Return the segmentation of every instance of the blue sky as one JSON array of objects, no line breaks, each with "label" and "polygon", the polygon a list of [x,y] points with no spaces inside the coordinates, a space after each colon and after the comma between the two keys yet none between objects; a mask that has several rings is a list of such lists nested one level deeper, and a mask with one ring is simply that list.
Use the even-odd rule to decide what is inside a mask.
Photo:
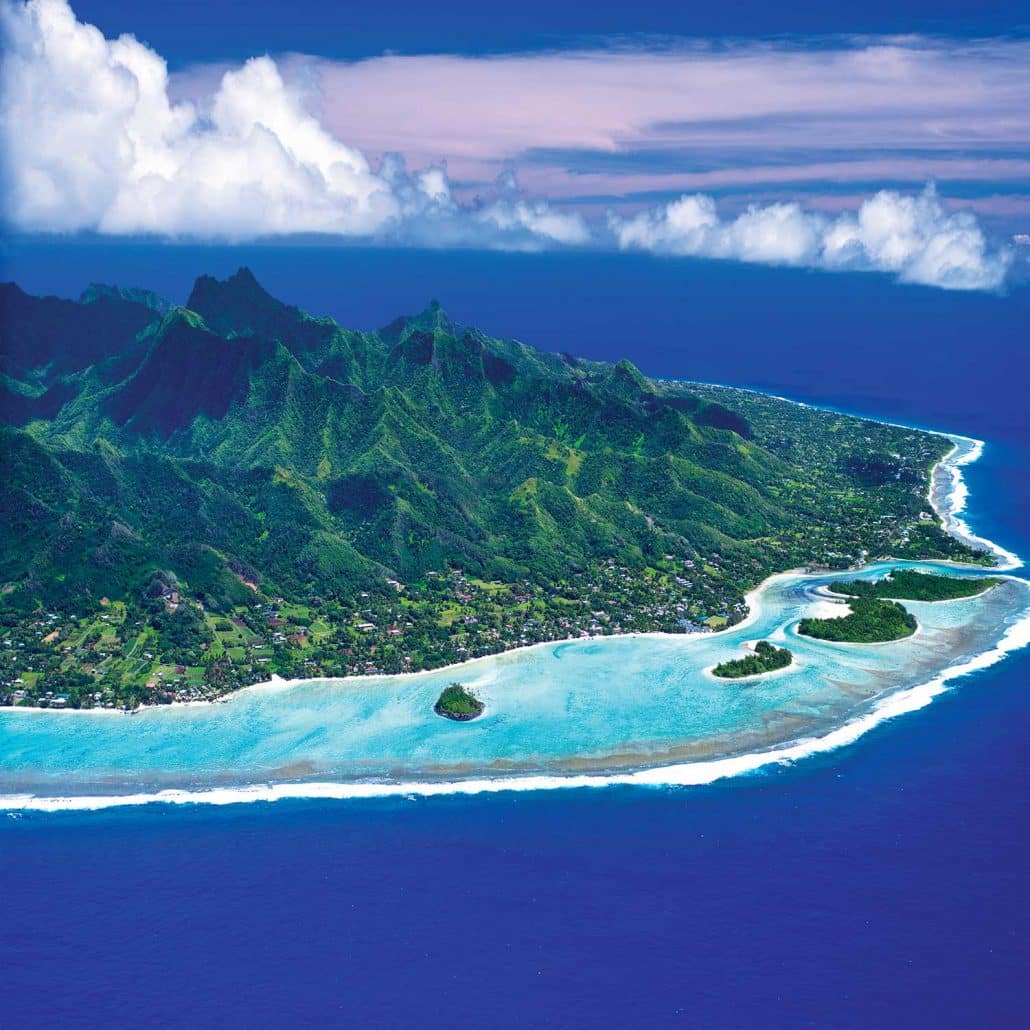
[{"label": "blue sky", "polygon": [[131,31],[158,49],[174,65],[222,59],[242,59],[267,50],[308,52],[349,59],[371,56],[390,50],[406,53],[477,53],[573,46],[604,37],[641,34],[663,36],[740,37],[853,33],[922,33],[970,37],[1030,31],[1030,10],[1024,0],[937,0],[866,0],[859,4],[839,4],[816,0],[789,3],[764,0],[726,0],[720,3],[693,3],[680,0],[601,0],[586,5],[579,0],[536,0],[500,5],[474,0],[432,4],[402,0],[387,5],[300,0],[285,5],[279,0],[179,0],[173,5],[128,3],[123,0],[83,0],[75,6],[80,17],[100,27],[109,37]]},{"label": "blue sky", "polygon": [[839,270],[876,270],[903,281],[956,289],[1002,289],[1025,270],[1030,210],[1030,19],[1025,3],[938,3],[930,16],[916,4],[872,2],[850,11],[828,4],[525,4],[500,9],[479,4],[362,6],[213,0],[141,5],[98,0],[3,0],[6,56],[0,121],[5,153],[3,215],[9,232],[238,241],[316,234],[372,244],[517,250],[615,250]]}]

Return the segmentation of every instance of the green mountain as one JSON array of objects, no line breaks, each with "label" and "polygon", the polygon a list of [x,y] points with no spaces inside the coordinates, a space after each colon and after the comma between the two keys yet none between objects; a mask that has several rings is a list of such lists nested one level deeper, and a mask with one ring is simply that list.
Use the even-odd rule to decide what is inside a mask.
[{"label": "green mountain", "polygon": [[[103,698],[168,698],[166,666],[196,668],[189,690],[218,690],[279,672],[290,674],[412,668],[576,632],[725,625],[742,617],[742,593],[772,571],[811,562],[844,566],[870,553],[972,556],[925,513],[929,469],[949,447],[940,437],[835,415],[746,392],[648,379],[627,360],[611,365],[542,352],[453,323],[437,303],[374,332],[356,332],[279,302],[245,268],[224,282],[202,275],[183,309],[143,291],[91,286],[79,302],[28,296],[12,284],[0,288],[3,549],[0,553],[0,612],[13,646],[45,612],[63,649],[33,651],[47,671],[33,682],[100,684]],[[77,632],[104,610],[106,651]]]}]

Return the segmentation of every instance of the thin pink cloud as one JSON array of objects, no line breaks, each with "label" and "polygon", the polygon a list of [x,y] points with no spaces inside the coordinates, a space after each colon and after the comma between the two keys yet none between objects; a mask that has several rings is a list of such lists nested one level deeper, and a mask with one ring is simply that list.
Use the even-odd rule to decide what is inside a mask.
[{"label": "thin pink cloud", "polygon": [[[453,179],[477,179],[500,163],[517,161],[528,151],[594,151],[612,155],[662,150],[708,157],[714,153],[767,155],[771,149],[802,148],[811,164],[816,152],[837,149],[881,151],[899,148],[989,156],[992,151],[1030,148],[1030,41],[954,43],[908,38],[847,42],[835,48],[786,47],[755,43],[719,48],[701,46],[667,51],[582,51],[474,58],[458,56],[388,56],[349,64],[294,57],[285,65],[314,76],[321,90],[321,117],[328,130],[372,155],[399,150],[414,166],[446,159]],[[915,178],[911,157],[881,157],[880,167],[887,178]],[[633,191],[639,172],[613,170],[595,174],[599,180]],[[716,185],[720,173],[691,172],[688,155],[682,173],[696,175],[695,185]],[[792,175],[759,161],[766,182]],[[1004,163],[984,165],[1008,179]],[[743,169],[725,178],[746,183]],[[520,164],[520,176],[539,174]]]}]

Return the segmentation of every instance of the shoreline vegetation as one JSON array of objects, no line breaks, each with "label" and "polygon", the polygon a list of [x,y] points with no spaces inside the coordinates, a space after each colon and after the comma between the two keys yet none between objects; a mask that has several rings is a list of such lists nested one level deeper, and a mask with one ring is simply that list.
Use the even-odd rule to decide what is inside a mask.
[{"label": "shoreline vegetation", "polygon": [[962,578],[925,573],[906,569],[899,569],[893,571],[883,578],[875,581],[863,580],[832,581],[827,588],[831,593],[844,596],[931,602],[970,598],[980,595],[998,584],[998,577]]},{"label": "shoreline vegetation", "polygon": [[[437,305],[374,334],[356,334],[278,303],[243,270],[226,282],[199,279],[190,305],[150,322],[126,351],[48,386],[48,404],[79,390],[74,402],[43,412],[43,394],[20,393],[33,430],[3,429],[9,511],[68,512],[36,533],[30,520],[7,527],[7,564],[0,572],[0,703],[24,708],[132,710],[162,704],[216,701],[275,677],[290,682],[432,671],[538,644],[617,635],[709,633],[740,624],[748,615],[748,596],[782,569],[853,569],[880,555],[971,564],[991,557],[945,532],[933,496],[936,471],[958,447],[955,438],[830,412],[748,390],[647,379],[628,362],[609,365],[542,353],[453,325]],[[239,454],[250,395],[259,387],[274,413],[285,369],[314,406],[340,404],[352,421],[365,410],[408,434],[400,453],[368,452],[340,475],[336,450],[308,455],[309,441],[326,437],[275,415],[267,428],[277,461],[272,470],[251,450],[232,467],[162,455],[160,441],[172,418],[176,453]],[[223,415],[208,396],[191,417],[142,373],[156,360],[240,346],[241,320],[254,314],[255,352],[240,356]],[[452,438],[492,456],[474,482],[427,471],[453,464],[442,441]],[[497,507],[473,529],[460,524],[478,491]],[[113,416],[111,384],[129,355],[143,366],[116,391],[123,406]],[[495,483],[498,468],[511,466],[526,477],[514,485]],[[70,306],[73,318],[102,314],[85,303]],[[468,444],[468,426],[480,422],[491,431]],[[382,355],[402,379],[383,384]],[[372,364],[342,367],[344,351]],[[257,344],[274,328],[279,350]],[[395,396],[409,406],[402,417],[390,407]],[[84,437],[98,441],[89,453],[78,449]],[[18,304],[49,303],[21,294]]]},{"label": "shoreline vegetation", "polygon": [[434,705],[434,711],[437,715],[451,720],[464,722],[473,720],[482,715],[485,709],[484,703],[460,683],[454,682],[444,689]]},{"label": "shoreline vegetation", "polygon": [[353,800],[392,797],[426,797],[470,793],[555,790],[582,787],[638,786],[655,787],[695,786],[832,751],[848,745],[879,724],[928,705],[955,680],[991,666],[1030,642],[1030,609],[1025,609],[1022,619],[990,646],[903,690],[884,693],[870,710],[858,710],[854,717],[819,734],[785,738],[767,748],[698,757],[664,755],[661,762],[650,761],[624,768],[572,768],[506,773],[494,770],[470,772],[466,777],[457,771],[444,778],[416,774],[396,779],[311,779],[272,781],[263,776],[252,782],[176,785],[141,788],[131,793],[111,793],[108,785],[84,783],[74,792],[65,784],[63,793],[33,793],[28,786],[0,797],[0,809],[16,811],[93,811],[158,803],[164,805],[226,805],[294,799],[317,800]]},{"label": "shoreline vegetation", "polygon": [[797,631],[800,635],[831,642],[850,643],[883,643],[903,639],[914,634],[918,627],[917,620],[904,606],[894,601],[866,596],[854,596],[847,602],[851,612],[843,617],[829,618],[804,618],[798,623]]},{"label": "shoreline vegetation", "polygon": [[718,678],[731,679],[749,678],[789,667],[793,662],[793,654],[789,649],[776,647],[766,640],[761,640],[755,644],[753,653],[739,659],[727,661],[716,665],[712,670],[712,674]]},{"label": "shoreline vegetation", "polygon": [[[580,771],[511,777],[488,775],[469,780],[404,779],[390,782],[314,781],[246,784],[239,786],[208,786],[174,787],[128,794],[87,792],[54,796],[30,794],[7,795],[4,809],[51,811],[74,809],[89,811],[159,802],[171,805],[231,804],[288,799],[348,799],[399,796],[433,796],[465,791],[486,792],[525,790],[563,789],[572,786],[608,786],[613,784],[667,786],[702,784],[786,761],[795,761],[844,746],[885,720],[929,704],[952,680],[1000,661],[1013,650],[1026,646],[1030,636],[1030,617],[1025,616],[992,647],[939,672],[915,687],[883,696],[874,708],[824,734],[799,740],[789,740],[771,750],[758,750],[711,759],[681,761],[599,774]],[[745,622],[757,617],[761,596],[773,580],[804,575],[805,569],[796,569],[770,576],[748,594],[750,612]],[[286,689],[292,682],[276,680],[257,685],[254,689]],[[1019,564],[1017,557],[999,549],[995,552],[1006,562],[1005,569]],[[662,634],[632,633],[627,636],[666,636]],[[943,510],[946,498],[937,499]],[[984,539],[984,546],[997,547]]]}]

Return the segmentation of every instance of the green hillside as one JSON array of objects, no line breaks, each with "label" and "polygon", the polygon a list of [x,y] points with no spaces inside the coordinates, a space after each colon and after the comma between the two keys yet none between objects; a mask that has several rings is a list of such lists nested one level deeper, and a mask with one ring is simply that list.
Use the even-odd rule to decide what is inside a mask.
[{"label": "green hillside", "polygon": [[822,412],[744,391],[649,380],[627,360],[611,365],[546,353],[454,324],[437,304],[373,333],[351,331],[275,300],[245,268],[226,281],[199,278],[184,309],[145,292],[93,286],[79,302],[29,297],[12,284],[0,288],[3,548],[0,552],[1,696],[18,701],[67,693],[69,703],[131,703],[210,695],[270,675],[336,675],[428,667],[529,642],[584,633],[725,626],[743,617],[743,593],[773,571],[808,563],[844,567],[867,555],[976,557],[945,534],[925,508],[929,469],[950,446],[940,437]]}]

